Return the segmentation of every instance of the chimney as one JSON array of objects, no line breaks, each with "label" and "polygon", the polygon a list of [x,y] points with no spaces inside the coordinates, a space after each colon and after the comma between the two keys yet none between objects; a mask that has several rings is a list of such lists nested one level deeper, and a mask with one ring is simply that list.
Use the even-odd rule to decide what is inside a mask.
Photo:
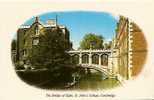
[{"label": "chimney", "polygon": [[37,15],[35,18],[35,22],[39,22],[39,17]]},{"label": "chimney", "polygon": [[49,19],[49,21],[48,19],[46,23],[49,25],[53,25],[56,26],[56,20],[54,19]]}]

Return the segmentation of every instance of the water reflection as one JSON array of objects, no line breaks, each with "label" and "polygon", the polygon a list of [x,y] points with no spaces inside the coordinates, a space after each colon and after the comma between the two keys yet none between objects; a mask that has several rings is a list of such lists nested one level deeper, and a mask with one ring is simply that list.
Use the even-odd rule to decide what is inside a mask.
[{"label": "water reflection", "polygon": [[102,73],[94,71],[93,69],[91,72],[91,73],[84,76],[78,81],[80,82],[78,82],[73,86],[68,89],[79,90],[99,90],[113,88],[119,85],[120,85],[120,83],[117,79],[109,78]]},{"label": "water reflection", "polygon": [[21,71],[23,70],[17,71],[17,73],[23,80],[31,85],[38,87],[45,88],[45,89],[60,90],[99,90],[113,88],[119,85],[120,85],[120,83],[117,79],[109,78],[104,74],[95,70],[91,69],[88,69],[89,71],[86,70],[86,74],[85,71],[85,69],[81,68],[77,70],[78,69],[73,69],[63,68],[63,71],[61,68],[61,72],[59,69],[58,71],[53,73],[52,71],[48,70],[29,70]]}]

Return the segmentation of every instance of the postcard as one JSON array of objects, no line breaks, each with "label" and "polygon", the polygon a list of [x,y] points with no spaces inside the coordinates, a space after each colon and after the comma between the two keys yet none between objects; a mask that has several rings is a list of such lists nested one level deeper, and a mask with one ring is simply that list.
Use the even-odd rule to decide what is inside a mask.
[{"label": "postcard", "polygon": [[149,1],[113,1],[66,1],[67,2],[43,1],[25,1],[21,2],[17,1],[9,2],[2,2],[0,5],[1,18],[0,16],[0,45],[1,49],[0,51],[1,81],[0,85],[1,89],[0,98],[2,100],[42,100],[81,99],[85,100],[89,99],[113,100],[154,100],[154,85],[153,50],[153,36],[154,28],[153,19],[154,15],[152,12],[154,2],[149,0]]}]

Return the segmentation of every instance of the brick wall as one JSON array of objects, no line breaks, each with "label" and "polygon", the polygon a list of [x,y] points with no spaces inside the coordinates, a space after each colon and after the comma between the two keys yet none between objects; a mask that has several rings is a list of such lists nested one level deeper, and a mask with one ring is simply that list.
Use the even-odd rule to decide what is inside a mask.
[{"label": "brick wall", "polygon": [[128,79],[132,77],[134,77],[138,75],[142,70],[144,66],[145,60],[146,62],[147,48],[147,43],[144,34],[140,28],[133,22],[130,21],[132,20],[126,20],[128,19],[124,17],[120,17],[119,23],[117,25],[116,36],[116,40],[115,47],[118,48],[119,53],[118,54],[118,60],[117,64],[118,68],[118,72],[123,78]]},{"label": "brick wall", "polygon": [[133,65],[132,70],[132,76],[136,76],[140,73],[143,68],[144,64],[146,60],[147,50],[147,44],[144,34],[140,28],[139,30],[139,28],[134,22],[133,24],[133,31],[132,33],[133,37],[132,39],[133,41],[131,45],[132,49],[132,67]]}]

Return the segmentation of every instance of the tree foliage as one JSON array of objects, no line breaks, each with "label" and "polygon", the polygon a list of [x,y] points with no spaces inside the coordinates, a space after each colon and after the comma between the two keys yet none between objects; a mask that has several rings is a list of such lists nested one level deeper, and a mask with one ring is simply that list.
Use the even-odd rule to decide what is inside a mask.
[{"label": "tree foliage", "polygon": [[44,30],[42,35],[40,36],[39,40],[39,44],[37,46],[33,46],[32,53],[30,57],[30,60],[33,65],[39,65],[49,67],[54,67],[59,65],[57,64],[61,64],[68,63],[69,61],[69,55],[65,52],[66,50],[65,46],[66,40],[64,39],[64,35],[58,27],[57,28],[53,30],[49,29]]},{"label": "tree foliage", "polygon": [[80,49],[91,49],[89,48],[96,49],[103,49],[103,42],[104,38],[100,35],[92,34],[93,33],[89,33],[87,34],[86,34],[80,42]]},{"label": "tree foliage", "polygon": [[111,49],[112,41],[108,41],[110,42],[104,44],[104,49]]}]

